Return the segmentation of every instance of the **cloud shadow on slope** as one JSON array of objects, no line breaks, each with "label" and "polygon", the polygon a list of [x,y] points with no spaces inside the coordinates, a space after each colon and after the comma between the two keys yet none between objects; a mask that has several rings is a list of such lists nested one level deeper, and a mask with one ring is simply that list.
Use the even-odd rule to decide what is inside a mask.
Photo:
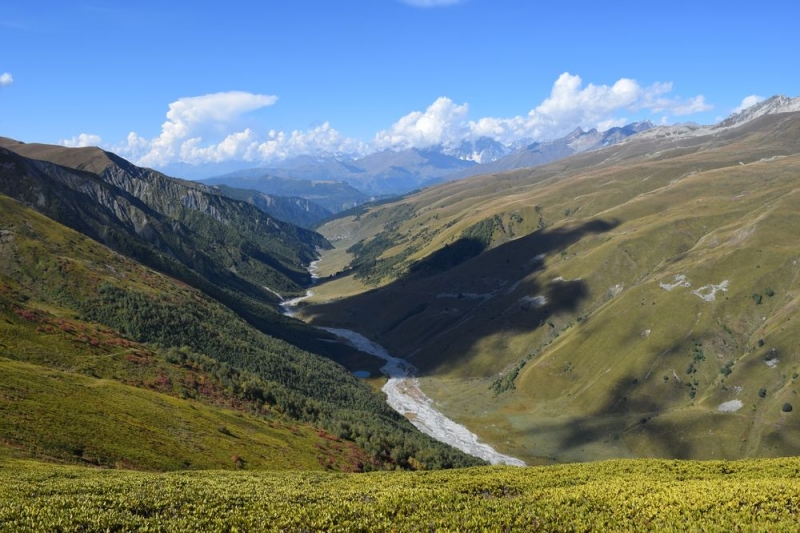
[{"label": "cloud shadow on slope", "polygon": [[440,249],[412,265],[405,276],[386,286],[351,297],[315,306],[307,312],[312,323],[354,329],[387,347],[393,354],[410,359],[424,374],[460,364],[473,353],[475,345],[491,338],[497,349],[502,350],[505,336],[538,328],[554,328],[551,317],[563,312],[574,312],[590,295],[584,280],[555,280],[544,283],[535,275],[544,269],[544,260],[561,252],[585,236],[610,231],[618,225],[617,221],[595,219],[582,224],[561,228],[540,230],[488,250],[477,239],[463,238]]}]

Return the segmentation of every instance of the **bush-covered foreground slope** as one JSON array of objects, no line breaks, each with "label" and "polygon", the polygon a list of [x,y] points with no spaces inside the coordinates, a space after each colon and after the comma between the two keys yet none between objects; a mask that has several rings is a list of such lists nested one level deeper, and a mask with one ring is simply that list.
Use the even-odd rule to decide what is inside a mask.
[{"label": "bush-covered foreground slope", "polygon": [[796,531],[800,515],[800,459],[781,459],[732,462],[687,462],[656,460],[632,460],[529,468],[487,467],[437,472],[349,474],[248,472],[193,472],[158,474],[43,465],[13,460],[0,461],[0,530],[15,531],[342,531],[752,531]]},{"label": "bush-covered foreground slope", "polygon": [[481,462],[428,438],[386,405],[383,398],[337,363],[262,333],[227,308],[195,289],[140,265],[0,194],[0,443],[28,456],[101,465],[163,470],[189,468],[327,468],[351,470],[378,468],[431,468],[473,465]]},{"label": "bush-covered foreground slope", "polygon": [[545,166],[459,181],[332,221],[319,229],[339,248],[319,263],[322,275],[340,273],[315,289],[316,298],[302,316],[319,324],[357,329],[423,371],[422,387],[447,413],[505,452],[529,461],[540,455],[563,461],[626,457],[660,457],[714,459],[800,454],[800,369],[798,315],[800,288],[800,216],[800,113],[766,115],[735,128],[709,131],[706,135],[674,137],[657,129],[614,147],[565,159]]}]

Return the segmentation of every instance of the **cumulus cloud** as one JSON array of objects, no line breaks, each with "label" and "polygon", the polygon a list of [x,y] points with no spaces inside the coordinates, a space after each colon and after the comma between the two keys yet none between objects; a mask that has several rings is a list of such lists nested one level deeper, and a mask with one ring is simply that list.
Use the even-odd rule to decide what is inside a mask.
[{"label": "cumulus cloud", "polygon": [[456,139],[461,139],[469,136],[469,126],[466,120],[468,109],[468,104],[458,105],[446,97],[440,97],[423,112],[415,111],[403,117],[388,129],[376,134],[374,143],[377,148],[386,148],[405,149],[415,147],[425,147],[440,144],[449,144]]},{"label": "cumulus cloud", "polygon": [[197,164],[235,160],[265,162],[308,153],[366,153],[368,148],[365,143],[345,137],[327,122],[305,131],[296,130],[289,133],[272,130],[263,136],[251,128],[229,133],[222,138],[213,138],[214,132],[234,129],[233,124],[246,113],[275,104],[278,98],[274,96],[253,94],[244,92],[225,92],[193,97],[182,98],[170,104],[166,121],[162,124],[160,136],[152,139],[147,139],[132,131],[124,142],[111,148],[116,152],[144,166],[160,167],[175,162]]},{"label": "cumulus cloud", "polygon": [[625,123],[627,119],[618,115],[622,113],[645,111],[675,115],[687,115],[711,109],[702,95],[687,99],[668,97],[673,88],[671,83],[659,83],[643,86],[633,79],[623,78],[610,85],[584,84],[580,76],[564,73],[554,83],[549,96],[526,115],[504,118],[486,117],[475,120],[467,120],[468,104],[457,105],[447,98],[441,97],[423,112],[417,111],[403,117],[391,127],[377,134],[373,143],[379,148],[421,148],[439,144],[454,146],[464,140],[474,140],[481,137],[490,137],[507,144],[522,140],[546,140],[562,136],[578,126],[586,128],[596,127],[601,130]]},{"label": "cumulus cloud", "polygon": [[[439,97],[424,110],[408,113],[386,129],[379,131],[369,143],[345,136],[326,122],[306,130],[282,131],[237,126],[245,114],[274,104],[278,97],[244,92],[228,92],[182,98],[170,104],[159,135],[149,140],[132,131],[125,141],[111,149],[141,165],[160,167],[177,162],[196,164],[234,160],[265,163],[304,154],[349,154],[358,156],[380,150],[458,146],[463,141],[474,141],[482,137],[489,137],[508,145],[523,141],[544,141],[561,137],[577,127],[604,130],[627,123],[631,114],[659,115],[662,123],[668,123],[670,117],[708,111],[711,107],[702,95],[686,98],[672,97],[672,83],[641,84],[634,79],[622,78],[610,85],[586,83],[579,76],[564,72],[555,80],[548,96],[526,114],[509,117],[488,117],[470,119],[468,103],[457,103],[445,96]],[[79,136],[62,142],[72,145],[92,142]]]},{"label": "cumulus cloud", "polygon": [[732,113],[738,113],[748,108],[765,100],[765,98],[761,96],[755,95],[751,95],[744,98],[739,106],[733,109]]},{"label": "cumulus cloud", "polygon": [[[152,166],[162,165],[175,160],[191,162],[191,154],[201,154],[203,150],[198,151],[199,146],[204,142],[203,135],[213,127],[229,125],[246,113],[272,105],[277,101],[277,96],[256,94],[238,91],[232,91],[182,98],[170,104],[166,120],[161,127],[161,134],[149,142],[149,151],[138,159],[141,164]],[[142,147],[141,137],[133,135],[134,147]],[[228,147],[219,147],[223,152],[229,149],[232,142],[227,138],[223,141]]]},{"label": "cumulus cloud", "polygon": [[58,144],[62,145],[62,146],[75,148],[77,147],[98,146],[103,143],[100,136],[93,134],[82,133],[69,139],[61,139]]},{"label": "cumulus cloud", "polygon": [[0,74],[0,87],[2,87],[10,85],[13,83],[13,77],[10,73],[6,72],[3,72],[5,73]]},{"label": "cumulus cloud", "polygon": [[306,131],[295,130],[289,134],[272,130],[269,133],[266,140],[257,146],[258,154],[262,160],[284,159],[293,156],[303,154],[334,154],[338,153],[355,154],[364,154],[369,150],[366,144],[357,140],[348,138],[333,128],[326,122],[321,125]]},{"label": "cumulus cloud", "polygon": [[442,6],[455,5],[460,3],[464,0],[399,0],[408,5],[425,8],[432,7],[438,7]]}]

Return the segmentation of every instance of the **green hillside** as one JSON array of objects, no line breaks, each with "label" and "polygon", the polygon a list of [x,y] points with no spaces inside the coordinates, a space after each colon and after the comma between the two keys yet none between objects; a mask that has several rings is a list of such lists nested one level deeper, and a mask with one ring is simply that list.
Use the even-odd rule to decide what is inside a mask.
[{"label": "green hillside", "polygon": [[[409,422],[387,407],[383,398],[337,363],[260,332],[230,310],[190,286],[148,269],[0,194],[0,362],[3,378],[0,382],[0,441],[25,456],[153,469],[245,467],[264,468],[330,468],[352,470],[379,468],[436,468],[480,463],[417,432]],[[352,357],[352,351],[337,344],[330,350],[344,358]]]},{"label": "green hillside", "polygon": [[139,168],[114,155],[96,148],[77,149],[46,145],[20,143],[0,137],[0,191],[62,223],[152,267],[183,280],[242,309],[275,301],[275,295],[266,288],[286,294],[299,294],[310,279],[304,266],[317,256],[316,249],[329,246],[323,237],[313,232],[273,219],[252,205],[227,198],[209,187],[168,177],[148,169]]},{"label": "green hillside", "polygon": [[617,461],[532,468],[486,467],[437,472],[338,474],[299,472],[192,472],[157,474],[42,465],[22,461],[0,460],[0,528],[17,531],[125,531],[142,530],[171,531],[665,531],[796,531],[800,506],[800,462],[795,459],[730,462],[688,462],[651,460]]},{"label": "green hillside", "polygon": [[800,171],[800,115],[779,113],[706,136],[671,138],[652,135],[536,168],[474,178],[429,189],[402,200],[329,222],[319,230],[337,245],[321,262],[321,272],[329,277],[302,316],[314,323],[357,329],[423,370],[422,387],[452,416],[507,453],[527,459],[587,460],[614,457],[730,458],[800,454],[796,415],[798,385],[800,331],[791,325],[796,318],[798,258],[796,243],[800,225],[796,210]]}]

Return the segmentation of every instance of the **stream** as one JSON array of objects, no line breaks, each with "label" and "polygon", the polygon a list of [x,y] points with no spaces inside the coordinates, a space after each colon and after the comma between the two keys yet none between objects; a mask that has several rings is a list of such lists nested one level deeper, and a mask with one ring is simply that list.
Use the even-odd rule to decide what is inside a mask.
[{"label": "stream", "polygon": [[[477,436],[465,427],[448,418],[433,407],[433,401],[420,388],[419,381],[416,377],[417,369],[407,361],[390,355],[384,347],[351,330],[335,328],[320,328],[335,335],[357,349],[386,361],[381,370],[389,379],[382,389],[386,395],[388,405],[409,419],[414,426],[424,433],[439,441],[450,445],[466,453],[480,458],[494,465],[501,464],[516,466],[525,466],[524,462],[516,458],[499,453],[490,445],[480,442]],[[281,307],[287,316],[294,316],[294,309],[300,302],[313,295],[312,291],[308,291],[305,296],[281,302]],[[316,265],[312,263],[312,276]]]}]

